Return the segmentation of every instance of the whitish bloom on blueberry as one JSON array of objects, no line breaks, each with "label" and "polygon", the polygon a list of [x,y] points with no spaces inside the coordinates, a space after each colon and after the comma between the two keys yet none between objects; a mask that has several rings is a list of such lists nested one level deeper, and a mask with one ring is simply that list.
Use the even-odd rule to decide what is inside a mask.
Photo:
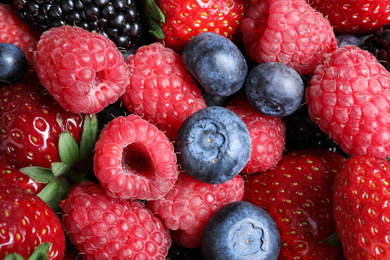
[{"label": "whitish bloom on blueberry", "polygon": [[189,147],[191,152],[195,155],[201,158],[202,160],[214,163],[218,161],[219,155],[224,146],[226,142],[226,137],[222,129],[214,123],[209,122],[204,124],[200,124],[192,129],[190,136],[190,141],[191,143]]},{"label": "whitish bloom on blueberry", "polygon": [[234,244],[233,245],[233,249],[237,255],[246,256],[253,255],[262,250],[264,233],[262,229],[253,225],[252,223],[246,222],[241,224],[241,226],[234,232],[233,237]]}]

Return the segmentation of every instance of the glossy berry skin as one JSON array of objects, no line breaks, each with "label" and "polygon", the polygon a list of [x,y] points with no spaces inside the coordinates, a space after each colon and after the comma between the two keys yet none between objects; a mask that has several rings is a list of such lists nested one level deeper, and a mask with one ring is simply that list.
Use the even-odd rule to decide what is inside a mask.
[{"label": "glossy berry skin", "polygon": [[245,84],[245,93],[249,102],[255,110],[264,115],[276,117],[282,117],[290,115],[296,111],[302,103],[304,99],[304,84],[302,79],[296,71],[290,67],[282,63],[274,62],[268,62],[257,65],[250,71]]},{"label": "glossy berry skin", "polygon": [[26,55],[24,53],[19,47],[13,44],[4,43],[0,43],[0,83],[9,84],[17,83],[23,79],[26,74],[28,66]]},{"label": "glossy berry skin", "polygon": [[336,225],[337,233],[343,245],[345,259],[350,260],[377,259],[389,259],[390,256],[388,235],[390,231],[388,223],[390,211],[388,204],[390,197],[388,185],[390,181],[390,164],[388,160],[374,157],[361,155],[352,157],[344,164],[342,169],[336,176],[334,188],[334,214]]},{"label": "glossy berry skin", "polygon": [[67,196],[61,203],[62,225],[70,240],[83,255],[83,259],[89,260],[98,259],[109,259],[113,260],[128,259],[156,259],[163,260],[167,254],[171,244],[171,240],[169,232],[160,219],[154,215],[145,205],[143,202],[136,200],[123,200],[109,196],[100,184],[85,181],[73,186]]},{"label": "glossy berry skin", "polygon": [[8,254],[16,252],[26,259],[27,259],[40,244],[44,242],[48,242],[52,243],[47,256],[49,260],[62,260],[65,249],[65,236],[60,222],[54,211],[42,200],[38,197],[29,192],[23,190],[12,184],[0,179],[0,207],[2,210],[2,214],[0,214],[0,228],[1,232],[0,241],[0,258],[3,259]]},{"label": "glossy berry skin", "polygon": [[206,223],[201,235],[201,246],[202,252],[206,260],[222,260],[226,259],[235,260],[247,259],[260,260],[276,260],[280,252],[281,242],[279,230],[273,218],[263,209],[251,203],[244,201],[236,201],[223,206],[212,215]]},{"label": "glossy berry skin", "polygon": [[345,34],[341,35],[337,35],[336,37],[338,44],[338,46],[339,48],[344,46],[345,45],[353,45],[358,47],[362,47],[363,45],[363,44],[362,40],[355,36],[350,34]]},{"label": "glossy berry skin", "polygon": [[205,32],[195,36],[189,41],[184,50],[182,55],[183,63],[185,67],[203,88],[208,93],[217,96],[230,96],[239,91],[244,84],[248,71],[248,67],[245,59],[243,55],[236,45],[229,39],[219,34],[210,32]]},{"label": "glossy berry skin", "polygon": [[199,181],[211,184],[219,184],[227,181],[235,177],[244,167],[249,160],[251,143],[250,135],[247,127],[243,121],[233,112],[226,108],[218,106],[213,106],[202,109],[193,114],[184,121],[178,132],[175,148],[178,153],[178,162],[188,175]]}]

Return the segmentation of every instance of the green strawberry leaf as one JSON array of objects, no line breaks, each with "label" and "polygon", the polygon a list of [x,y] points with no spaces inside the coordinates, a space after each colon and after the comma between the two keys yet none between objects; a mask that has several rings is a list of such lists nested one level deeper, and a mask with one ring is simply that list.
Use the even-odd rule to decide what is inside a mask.
[{"label": "green strawberry leaf", "polygon": [[28,166],[30,167],[25,167],[20,169],[20,171],[24,173],[36,181],[42,183],[48,183],[54,179],[55,177],[52,172],[51,169],[47,168],[40,167],[34,166]]},{"label": "green strawberry leaf", "polygon": [[61,161],[66,164],[71,165],[74,163],[78,162],[79,159],[80,149],[77,143],[73,137],[68,131],[65,131],[60,134],[58,146],[59,154]]},{"label": "green strawberry leaf", "polygon": [[163,13],[159,7],[156,4],[154,0],[146,0],[145,5],[144,12],[145,16],[145,20],[147,24],[149,33],[150,33],[155,37],[159,39],[164,39],[165,35],[161,27],[165,22],[165,17]]},{"label": "green strawberry leaf", "polygon": [[8,254],[4,259],[5,260],[25,260],[20,254],[16,253],[10,253],[12,254]]},{"label": "green strawberry leaf", "polygon": [[98,123],[97,117],[95,114],[91,117],[88,115],[85,116],[83,127],[83,130],[80,142],[80,156],[79,161],[83,161],[85,160],[91,155],[95,145],[97,139]]},{"label": "green strawberry leaf", "polygon": [[[31,255],[27,260],[48,260],[47,255],[50,249],[51,243],[47,242],[40,244]],[[16,253],[10,253],[12,254],[8,254],[4,259],[5,260],[25,260],[20,254]]]},{"label": "green strawberry leaf", "polygon": [[51,164],[51,170],[53,175],[57,177],[62,176],[60,175],[65,175],[66,173],[70,171],[70,166],[62,162],[55,162]]},{"label": "green strawberry leaf", "polygon": [[47,184],[37,195],[39,197],[44,201],[51,207],[54,212],[58,212],[60,208],[59,205],[60,205],[60,201],[65,197],[71,187],[69,183],[56,179]]},{"label": "green strawberry leaf", "polygon": [[336,232],[334,232],[325,239],[324,243],[334,246],[342,246],[342,243]]}]

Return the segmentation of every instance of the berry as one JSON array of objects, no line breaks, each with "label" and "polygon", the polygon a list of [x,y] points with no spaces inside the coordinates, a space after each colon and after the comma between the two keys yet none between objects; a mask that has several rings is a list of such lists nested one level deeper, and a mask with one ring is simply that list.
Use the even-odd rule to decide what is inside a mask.
[{"label": "berry", "polygon": [[36,44],[39,39],[40,33],[29,26],[29,25],[24,23],[19,19],[15,10],[11,5],[0,3],[0,42],[13,44],[17,46],[22,49],[26,56],[29,66],[29,70],[33,69],[33,54],[36,49]]},{"label": "berry", "polygon": [[285,130],[286,130],[284,122],[281,118],[265,116],[260,114],[251,107],[245,96],[239,98],[235,98],[227,108],[231,110],[241,118],[246,125],[249,131],[251,140],[251,151],[249,159],[247,163],[241,172],[241,173],[248,174],[264,171],[276,166],[278,162],[282,157],[284,151],[285,139]]},{"label": "berry", "polygon": [[135,55],[131,55],[124,61],[128,64],[130,72],[130,83],[121,99],[126,108],[132,113],[139,115],[146,119],[151,123],[154,124],[168,136],[170,140],[175,141],[178,130],[183,121],[190,115],[206,106],[202,94],[191,75],[184,68],[181,55],[166,47],[160,43],[154,43],[139,48]]},{"label": "berry", "polygon": [[129,79],[129,73],[122,55],[117,49],[114,43],[107,38],[97,33],[91,33],[81,28],[68,26],[62,26],[43,32],[37,45],[37,49],[34,53],[34,66],[41,83],[64,109],[74,113],[96,113],[102,111],[107,105],[115,102],[124,92]]},{"label": "berry", "polygon": [[0,83],[11,84],[17,83],[23,79],[27,72],[28,65],[26,56],[22,50],[17,46],[13,44],[5,43],[0,43]]},{"label": "berry", "polygon": [[44,88],[40,85],[38,80],[33,78],[14,85],[0,87],[0,106],[1,110],[0,125],[0,154],[18,169],[32,165],[41,167],[50,168],[52,163],[60,161],[58,146],[59,135],[66,130],[71,134],[78,144],[81,138],[84,117],[80,114],[75,114],[67,112],[56,103],[52,96],[48,95]]},{"label": "berry", "polygon": [[249,102],[259,113],[270,116],[278,117],[282,117],[290,115],[296,111],[302,103],[304,99],[304,84],[302,79],[296,71],[290,67],[282,63],[274,62],[267,62],[255,66],[249,73],[245,85],[245,92]]},{"label": "berry", "polygon": [[363,43],[361,39],[355,36],[348,34],[344,34],[342,35],[338,35],[337,34],[336,39],[338,42],[338,46],[339,48],[344,46],[345,45],[353,45],[358,47],[362,47]]},{"label": "berry", "polygon": [[243,259],[276,260],[280,252],[281,242],[279,230],[273,218],[263,209],[245,201],[236,201],[223,206],[219,209],[210,217],[202,231],[201,236],[201,248],[205,259],[214,260],[221,260],[225,259],[236,260]]},{"label": "berry", "polygon": [[314,1],[309,1],[312,7],[322,13],[324,17],[327,17],[336,34],[366,35],[371,33],[383,26],[390,23],[390,10],[389,6],[390,2],[389,0],[376,0],[362,1],[340,0],[312,0]]},{"label": "berry", "polygon": [[62,225],[69,238],[75,246],[83,255],[83,259],[164,259],[171,244],[171,240],[169,232],[160,219],[155,216],[143,203],[137,200],[123,200],[109,196],[101,185],[91,182],[86,181],[73,186],[67,197],[61,203]]},{"label": "berry", "polygon": [[345,259],[350,260],[377,259],[389,259],[390,257],[388,236],[389,232],[388,218],[390,211],[388,204],[390,198],[388,190],[390,164],[388,160],[374,157],[373,156],[354,156],[344,163],[342,170],[337,173],[334,188],[334,215],[337,233],[343,245]]},{"label": "berry", "polygon": [[338,260],[341,252],[341,246],[332,246],[323,242],[336,230],[333,215],[333,184],[336,173],[344,162],[344,158],[340,155],[331,151],[309,149],[296,151],[285,154],[276,167],[257,175],[248,175],[245,184],[245,191],[243,200],[250,202],[264,209],[274,218],[280,231],[282,247],[278,259],[329,259]]},{"label": "berry", "polygon": [[[245,16],[245,12],[248,6],[253,0],[233,0],[229,1],[221,0],[212,0],[199,2],[194,1],[157,0],[156,3],[159,9],[149,15],[148,21],[152,23],[151,27],[153,34],[157,40],[163,41],[166,47],[170,48],[181,54],[189,40],[198,34],[205,32],[213,32],[224,36],[230,39],[238,45],[241,41],[241,35],[239,29],[239,25],[241,21]],[[155,5],[148,8],[151,9],[156,9]],[[157,15],[158,19],[151,19],[156,17]]]},{"label": "berry", "polygon": [[186,119],[181,126],[178,132],[175,148],[178,154],[178,162],[187,174],[193,178],[199,181],[211,184],[221,184],[235,177],[245,166],[249,160],[251,147],[251,138],[247,127],[240,117],[230,110],[223,107],[215,106],[211,106],[198,111],[193,114]]},{"label": "berry", "polygon": [[184,66],[204,89],[208,93],[217,96],[231,96],[241,89],[245,82],[248,70],[248,67],[244,57],[236,45],[227,38],[219,34],[211,32],[204,32],[195,36],[189,41],[184,50],[182,56]]},{"label": "berry", "polygon": [[201,232],[206,222],[214,213],[220,207],[231,202],[241,200],[243,195],[244,183],[240,175],[238,175],[232,179],[222,184],[213,185],[200,182],[192,178],[185,173],[181,173],[178,180],[169,192],[163,197],[157,200],[148,201],[148,207],[164,221],[165,226],[169,228],[175,242],[181,246],[191,248],[197,248],[200,244]]},{"label": "berry", "polygon": [[41,32],[47,31],[51,28],[58,27],[65,25],[72,25],[91,32],[97,32],[108,38],[114,42],[119,49],[131,49],[138,41],[142,32],[142,25],[140,16],[134,0],[95,1],[81,0],[82,1],[70,0],[63,1],[55,0],[48,3],[43,1],[27,0],[13,0],[13,5],[16,7],[18,15],[23,21]]},{"label": "berry", "polygon": [[148,122],[137,115],[132,114],[126,117],[118,117],[108,123],[108,124],[103,130],[100,137],[95,146],[94,165],[94,172],[102,185],[110,195],[124,199],[134,198],[148,200],[157,199],[163,196],[172,188],[178,177],[179,171],[173,145],[164,134],[164,133]]},{"label": "berry", "polygon": [[362,46],[358,46],[360,47],[365,50],[366,50],[375,56],[380,63],[388,70],[390,69],[390,53],[389,49],[390,45],[390,25],[385,25],[385,26],[376,31],[371,35],[368,36],[364,41]]},{"label": "berry", "polygon": [[[49,249],[48,253],[46,253],[47,259],[54,260],[61,260],[64,254],[65,248],[65,236],[59,220],[53,210],[43,201],[38,197],[34,195],[0,179],[0,207],[2,210],[2,214],[0,214],[0,228],[1,232],[0,241],[0,258],[3,259],[7,254],[16,253],[27,259],[40,244],[47,242],[51,243]],[[20,258],[11,258],[15,260]]]},{"label": "berry", "polygon": [[312,73],[319,62],[323,61],[327,55],[337,48],[337,44],[335,36],[328,20],[324,18],[309,5],[306,0],[293,0],[289,1],[281,0],[271,0],[267,1],[257,1],[252,5],[248,9],[245,16],[240,25],[240,29],[243,35],[243,41],[246,51],[251,58],[258,63],[271,62],[279,62],[287,65],[293,68],[301,75],[307,75]]},{"label": "berry", "polygon": [[376,157],[390,157],[390,123],[389,102],[390,74],[376,59],[372,54],[352,45],[347,45],[333,52],[329,58],[317,67],[306,91],[306,101],[308,105],[310,118],[318,124],[319,128],[335,141],[347,155],[370,155]]}]

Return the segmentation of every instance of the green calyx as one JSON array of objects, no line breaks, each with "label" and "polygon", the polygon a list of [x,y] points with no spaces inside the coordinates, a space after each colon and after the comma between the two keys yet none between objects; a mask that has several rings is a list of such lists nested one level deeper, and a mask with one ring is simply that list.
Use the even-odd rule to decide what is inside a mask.
[{"label": "green calyx", "polygon": [[156,4],[154,0],[145,0],[145,2],[144,11],[146,24],[148,28],[149,33],[158,39],[164,39],[165,35],[161,27],[165,22],[165,17],[163,13],[159,7]]},{"label": "green calyx", "polygon": [[50,248],[51,243],[47,242],[40,244],[35,250],[31,256],[27,259],[23,258],[20,254],[16,253],[12,253],[7,255],[4,259],[5,260],[44,260],[48,259],[47,256],[48,253]]},{"label": "green calyx", "polygon": [[[52,163],[50,168],[46,168],[34,166],[26,167],[19,170],[26,174],[31,178],[40,183],[46,183],[46,185],[37,195],[51,207],[54,212],[58,212],[60,202],[66,195],[71,187],[71,183],[77,183],[86,180],[86,175],[88,175],[89,165],[89,160],[92,156],[94,147],[97,139],[98,124],[96,115],[86,115],[84,119],[82,134],[79,146],[71,134],[67,131],[62,132],[59,137],[58,147],[59,155],[61,161]],[[80,167],[86,165],[86,167]]]}]

